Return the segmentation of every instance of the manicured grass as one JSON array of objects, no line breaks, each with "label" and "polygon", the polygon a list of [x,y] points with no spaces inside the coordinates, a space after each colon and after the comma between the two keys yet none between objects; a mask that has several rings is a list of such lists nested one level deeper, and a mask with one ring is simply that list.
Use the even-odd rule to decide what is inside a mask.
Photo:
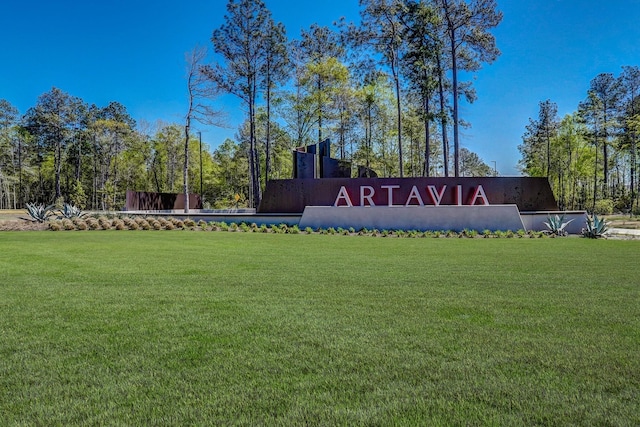
[{"label": "manicured grass", "polygon": [[0,419],[3,425],[574,425],[639,425],[640,421],[640,242],[579,239],[414,239],[249,233],[95,231],[91,232],[0,232]]}]

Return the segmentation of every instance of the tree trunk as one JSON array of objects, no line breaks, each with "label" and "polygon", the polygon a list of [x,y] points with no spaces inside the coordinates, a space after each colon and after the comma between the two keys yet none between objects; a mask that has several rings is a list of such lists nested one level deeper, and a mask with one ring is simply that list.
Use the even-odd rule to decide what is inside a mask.
[{"label": "tree trunk", "polygon": [[459,177],[459,146],[458,113],[458,94],[457,71],[457,64],[455,40],[455,30],[451,27],[450,34],[452,64],[453,106],[453,126],[454,148],[454,176]]},{"label": "tree trunk", "polygon": [[430,176],[430,146],[429,111],[429,99],[425,95],[424,104],[424,116],[425,138],[424,165],[423,176],[428,177]]},{"label": "tree trunk", "polygon": [[598,145],[597,134],[597,130],[596,128],[595,146],[595,150],[594,171],[593,196],[593,201],[592,212],[596,211],[595,210],[595,207],[597,195],[597,179],[598,157]]},{"label": "tree trunk", "polygon": [[249,77],[249,90],[250,94],[249,99],[250,134],[250,170],[253,193],[253,207],[257,208],[259,205],[261,197],[260,190],[260,184],[259,163],[256,138],[255,113],[255,100],[256,96],[255,91],[256,86],[254,77]]},{"label": "tree trunk", "polygon": [[18,187],[18,191],[19,207],[23,207],[24,204],[22,186],[22,159],[21,155],[22,155],[21,139],[19,137],[18,139],[18,183],[19,181]]},{"label": "tree trunk", "polygon": [[190,111],[187,115],[185,129],[184,159],[183,178],[183,189],[185,202],[184,211],[187,215],[189,212],[189,191],[188,178],[189,158],[190,122],[191,120]]},{"label": "tree trunk", "polygon": [[608,140],[607,121],[606,105],[605,103],[603,130],[604,134],[603,143],[603,197],[607,198],[609,193],[608,184],[608,151],[607,147],[608,143],[607,138]]},{"label": "tree trunk", "polygon": [[399,167],[399,174],[401,178],[404,176],[403,153],[402,146],[402,117],[400,93],[400,85],[399,78],[396,71],[394,66],[394,75],[396,94],[397,121],[398,143]]},{"label": "tree trunk", "polygon": [[[270,146],[271,146],[270,142],[271,134],[270,136],[271,124],[270,115],[271,93],[271,83],[270,74],[268,74],[266,84],[266,115],[267,123],[266,130],[265,153],[266,158],[265,161],[265,184],[269,181],[269,177],[271,168],[270,157],[271,159]],[[267,67],[268,69],[271,67]]]},{"label": "tree trunk", "polygon": [[449,175],[448,163],[449,159],[449,150],[447,132],[445,101],[444,87],[443,78],[443,71],[441,67],[441,60],[439,54],[437,57],[437,64],[439,72],[438,80],[439,84],[439,92],[440,114],[441,131],[442,135],[443,155],[443,173],[444,177],[448,177]]},{"label": "tree trunk", "polygon": [[55,199],[57,200],[61,195],[61,186],[60,182],[61,168],[61,153],[62,155],[61,146],[61,141],[56,143],[55,152]]}]

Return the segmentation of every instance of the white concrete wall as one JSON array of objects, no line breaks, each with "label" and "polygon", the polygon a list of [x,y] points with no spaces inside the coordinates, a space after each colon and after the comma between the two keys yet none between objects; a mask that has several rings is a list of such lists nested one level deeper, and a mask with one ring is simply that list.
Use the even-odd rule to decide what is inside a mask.
[{"label": "white concrete wall", "polygon": [[571,211],[563,212],[559,211],[557,212],[523,212],[520,214],[525,227],[528,230],[544,231],[549,229],[544,223],[549,221],[549,216],[553,217],[557,215],[561,217],[564,215],[564,222],[571,221],[566,227],[565,230],[570,234],[581,234],[582,229],[586,227],[586,223],[587,215],[585,211]]},{"label": "white concrete wall", "polygon": [[465,229],[482,231],[487,230],[511,230],[516,231],[525,228],[516,205],[498,205],[454,206],[425,206],[391,207],[386,206],[346,207],[307,206],[300,221],[299,227],[303,229],[307,227],[316,228],[342,227],[346,229],[352,227],[357,230],[362,228],[384,230],[446,230],[461,231]]}]

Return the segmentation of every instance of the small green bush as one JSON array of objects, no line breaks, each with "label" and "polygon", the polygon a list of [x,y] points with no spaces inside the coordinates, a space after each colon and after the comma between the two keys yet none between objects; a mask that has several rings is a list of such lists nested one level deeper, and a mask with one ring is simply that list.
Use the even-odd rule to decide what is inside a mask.
[{"label": "small green bush", "polygon": [[298,225],[294,225],[288,229],[288,233],[291,234],[298,234],[300,233],[300,229],[299,229]]},{"label": "small green bush", "polygon": [[477,230],[463,229],[461,233],[460,234],[461,237],[471,238],[475,238],[478,234]]},{"label": "small green bush", "polygon": [[614,204],[613,200],[609,199],[604,199],[596,201],[594,211],[593,213],[597,215],[609,215],[613,214],[614,208]]},{"label": "small green bush", "polygon": [[276,234],[278,234],[282,233],[282,231],[280,227],[277,225],[273,224],[267,229]]}]

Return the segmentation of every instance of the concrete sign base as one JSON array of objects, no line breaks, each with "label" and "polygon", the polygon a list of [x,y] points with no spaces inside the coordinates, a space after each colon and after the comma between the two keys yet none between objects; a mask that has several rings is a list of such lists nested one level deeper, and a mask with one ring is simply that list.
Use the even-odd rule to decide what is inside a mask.
[{"label": "concrete sign base", "polygon": [[565,228],[565,231],[570,234],[582,234],[582,229],[586,227],[587,213],[584,211],[547,211],[543,212],[522,212],[520,213],[523,223],[527,230],[543,231],[549,229],[544,223],[549,221],[549,217],[554,217],[557,215],[562,218],[564,215],[564,222],[568,222],[568,224]]},{"label": "concrete sign base", "polygon": [[362,228],[384,230],[444,230],[461,231],[465,229],[481,231],[487,230],[516,231],[525,228],[516,205],[515,205],[439,206],[391,206],[342,207],[324,206],[307,206],[300,220],[299,226],[300,230],[308,227],[315,229],[319,228],[340,227],[346,229],[352,227],[357,230]]}]

